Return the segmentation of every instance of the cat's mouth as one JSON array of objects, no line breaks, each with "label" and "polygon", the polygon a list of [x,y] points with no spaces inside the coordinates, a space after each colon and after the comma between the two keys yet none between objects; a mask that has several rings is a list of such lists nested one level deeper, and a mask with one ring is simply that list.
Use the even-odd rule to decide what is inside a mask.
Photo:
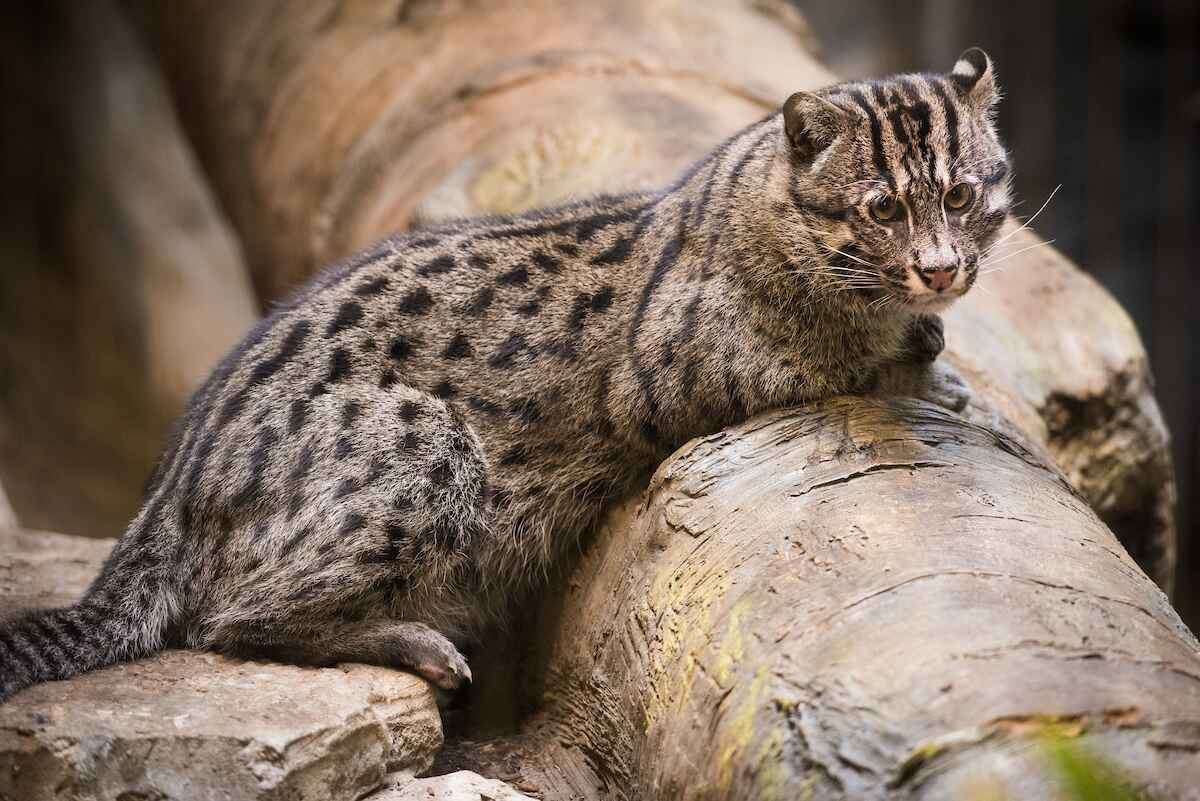
[{"label": "cat's mouth", "polygon": [[945,294],[935,295],[923,295],[917,296],[909,295],[903,299],[904,305],[914,312],[932,314],[941,312],[950,306],[963,295],[963,290],[949,295]]},{"label": "cat's mouth", "polygon": [[970,285],[959,276],[927,271],[923,272],[910,265],[883,262],[853,242],[836,249],[826,246],[829,253],[826,272],[836,290],[858,297],[870,307],[880,309],[902,309],[915,313],[937,313],[946,308],[965,293]]},{"label": "cat's mouth", "polygon": [[917,313],[936,313],[944,310],[965,294],[970,285],[959,270],[941,271],[921,270],[911,265],[887,265],[881,269],[881,277],[885,290],[897,300],[901,306]]}]

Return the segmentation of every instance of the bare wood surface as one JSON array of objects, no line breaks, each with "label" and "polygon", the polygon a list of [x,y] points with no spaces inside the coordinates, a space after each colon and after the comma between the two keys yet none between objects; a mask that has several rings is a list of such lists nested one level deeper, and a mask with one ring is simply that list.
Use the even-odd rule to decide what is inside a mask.
[{"label": "bare wood surface", "polygon": [[1002,272],[982,277],[980,288],[945,316],[949,359],[973,382],[995,410],[1047,449],[1053,459],[1148,574],[1170,593],[1176,564],[1175,485],[1168,433],[1155,397],[1147,359],[1132,319],[1097,283],[1027,230],[1018,234],[1010,222],[1011,251],[1031,249],[1007,262]]},{"label": "bare wood surface", "polygon": [[1040,746],[1045,735],[1065,732],[1124,768],[1163,799],[1191,798],[1200,772],[1200,647],[1169,604],[1060,473],[1007,434],[917,402],[841,399],[767,415],[685,447],[659,469],[645,497],[618,509],[570,578],[544,673],[543,711],[527,728],[520,775],[553,798],[964,799],[989,784],[1015,798],[1056,798]]}]

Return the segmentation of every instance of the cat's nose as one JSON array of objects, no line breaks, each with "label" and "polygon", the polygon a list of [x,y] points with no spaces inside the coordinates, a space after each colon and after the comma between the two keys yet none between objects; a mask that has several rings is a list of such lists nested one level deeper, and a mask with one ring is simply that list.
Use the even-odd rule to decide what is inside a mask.
[{"label": "cat's nose", "polygon": [[919,268],[918,274],[924,284],[931,289],[940,293],[950,288],[954,281],[958,268],[956,264]]}]

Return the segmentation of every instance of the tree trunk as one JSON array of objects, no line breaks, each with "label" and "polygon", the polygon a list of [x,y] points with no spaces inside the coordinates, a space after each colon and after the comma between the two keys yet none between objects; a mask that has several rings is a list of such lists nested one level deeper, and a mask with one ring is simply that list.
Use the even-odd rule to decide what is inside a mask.
[{"label": "tree trunk", "polygon": [[97,537],[118,535],[140,505],[140,491],[172,421],[192,391],[258,315],[238,245],[184,141],[159,72],[129,26],[108,0],[84,3],[50,2],[12,5],[0,34],[0,95],[6,100],[0,166],[7,197],[0,218],[0,470],[12,507],[25,525]]},{"label": "tree trunk", "polygon": [[[913,402],[840,399],[762,417],[685,447],[661,468],[645,497],[616,509],[546,613],[538,707],[520,737],[458,754],[499,770],[517,757],[517,772],[551,798],[958,798],[989,781],[1005,783],[1012,797],[1044,797],[1037,734],[1079,736],[1166,797],[1183,797],[1200,771],[1200,674],[1196,641],[1110,531],[1167,588],[1174,564],[1173,489],[1166,433],[1150,390],[1145,356],[1130,320],[1104,291],[1048,247],[1017,255],[948,316],[949,358],[971,381],[977,396],[962,418]],[[265,299],[277,298],[319,266],[398,228],[445,216],[518,210],[578,194],[661,185],[729,133],[773,108],[793,90],[828,83],[802,19],[784,2],[656,3],[281,1],[213,9],[199,0],[133,1],[167,68],[184,120],[247,248],[254,281]],[[1012,251],[1039,241],[1021,232]]]}]

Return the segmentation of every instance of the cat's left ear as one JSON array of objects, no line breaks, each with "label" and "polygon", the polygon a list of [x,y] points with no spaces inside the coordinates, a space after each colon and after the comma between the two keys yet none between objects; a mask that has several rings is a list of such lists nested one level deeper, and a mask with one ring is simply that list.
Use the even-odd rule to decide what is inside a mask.
[{"label": "cat's left ear", "polygon": [[839,133],[847,128],[846,114],[841,108],[817,94],[808,92],[797,92],[789,97],[782,107],[785,133],[796,155],[809,162],[832,143]]},{"label": "cat's left ear", "polygon": [[999,94],[995,82],[991,60],[983,50],[976,46],[963,52],[955,64],[949,76],[963,98],[967,103],[983,111],[990,111],[999,99]]}]

